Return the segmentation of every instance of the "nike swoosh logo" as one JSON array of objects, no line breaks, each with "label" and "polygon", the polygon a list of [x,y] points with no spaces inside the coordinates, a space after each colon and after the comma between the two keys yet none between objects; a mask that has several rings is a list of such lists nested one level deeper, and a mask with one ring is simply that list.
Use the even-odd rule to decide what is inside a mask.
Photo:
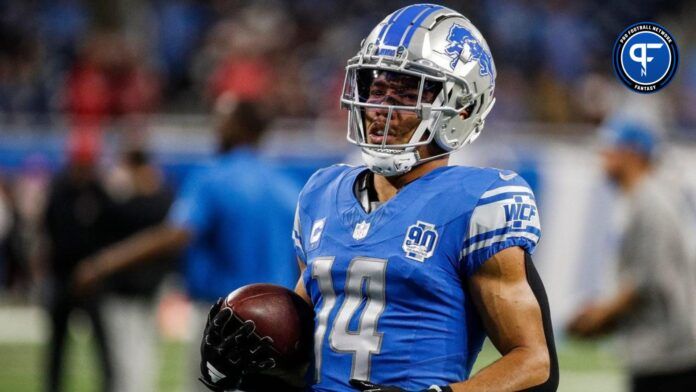
[{"label": "nike swoosh logo", "polygon": [[511,180],[512,179],[516,176],[517,176],[517,173],[505,174],[504,174],[501,172],[499,172],[499,175],[502,180],[507,181]]},{"label": "nike swoosh logo", "polygon": [[226,377],[226,375],[225,375],[216,369],[208,362],[207,363],[208,372],[210,376],[213,383],[216,383],[222,379]]}]

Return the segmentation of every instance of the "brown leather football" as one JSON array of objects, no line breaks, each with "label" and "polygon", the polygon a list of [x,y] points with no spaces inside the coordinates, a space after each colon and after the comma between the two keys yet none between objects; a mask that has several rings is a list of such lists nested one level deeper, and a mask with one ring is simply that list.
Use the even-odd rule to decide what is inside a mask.
[{"label": "brown leather football", "polygon": [[270,336],[273,340],[273,348],[279,352],[279,360],[278,367],[288,370],[295,369],[301,364],[307,364],[311,358],[312,352],[314,317],[312,308],[296,293],[284,287],[270,284],[252,284],[240,288],[227,295],[223,306],[229,307],[235,315],[245,321],[250,320],[256,324],[256,333],[262,336]]}]

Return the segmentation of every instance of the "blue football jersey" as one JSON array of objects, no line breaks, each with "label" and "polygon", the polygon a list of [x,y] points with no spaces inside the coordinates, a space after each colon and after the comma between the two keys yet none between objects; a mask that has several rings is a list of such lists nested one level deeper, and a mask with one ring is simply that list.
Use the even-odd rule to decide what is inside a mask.
[{"label": "blue football jersey", "polygon": [[406,186],[394,197],[370,213],[366,213],[354,193],[355,178],[367,168],[338,165],[316,172],[305,186],[299,198],[293,235],[298,256],[307,266],[302,279],[315,308],[315,370],[312,391],[353,391],[347,381],[354,378],[416,390],[424,389],[433,384],[442,385],[467,379],[485,337],[483,327],[465,287],[466,279],[494,254],[510,246],[519,246],[531,253],[535,248],[541,233],[534,195],[525,181],[513,172],[478,168],[451,166],[436,169]]}]

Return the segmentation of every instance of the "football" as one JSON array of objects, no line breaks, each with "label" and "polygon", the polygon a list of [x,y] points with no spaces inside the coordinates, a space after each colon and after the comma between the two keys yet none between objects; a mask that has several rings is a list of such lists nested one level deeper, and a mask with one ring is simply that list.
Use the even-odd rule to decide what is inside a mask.
[{"label": "football", "polygon": [[313,330],[314,323],[313,310],[301,297],[294,292],[284,287],[270,284],[253,284],[239,288],[228,295],[225,300],[223,306],[231,309],[234,315],[245,321],[250,320],[256,324],[256,333],[261,336],[268,336],[273,339],[273,348],[279,353],[276,371],[295,373],[300,368],[306,369],[312,354]]}]

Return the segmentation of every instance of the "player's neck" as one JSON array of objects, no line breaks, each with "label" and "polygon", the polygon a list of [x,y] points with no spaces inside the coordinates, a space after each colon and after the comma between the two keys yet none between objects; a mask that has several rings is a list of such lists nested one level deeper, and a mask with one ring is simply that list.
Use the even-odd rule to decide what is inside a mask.
[{"label": "player's neck", "polygon": [[402,175],[387,177],[375,174],[374,177],[374,183],[373,185],[377,193],[379,201],[383,203],[395,196],[403,187],[410,183],[427,174],[437,168],[445,166],[448,164],[448,159],[444,157],[442,158],[424,163],[415,167],[410,171]]}]

